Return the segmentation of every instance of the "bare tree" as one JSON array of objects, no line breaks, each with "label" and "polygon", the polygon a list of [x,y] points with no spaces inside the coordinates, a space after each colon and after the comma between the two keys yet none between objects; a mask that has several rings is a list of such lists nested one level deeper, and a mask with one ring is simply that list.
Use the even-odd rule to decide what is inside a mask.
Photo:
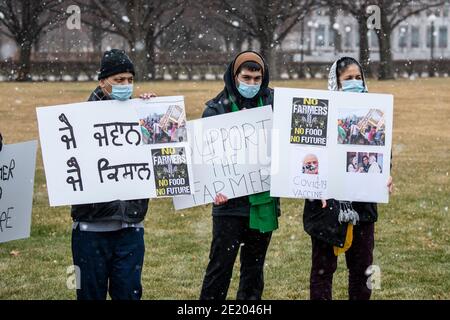
[{"label": "bare tree", "polygon": [[285,38],[297,23],[306,17],[317,5],[319,1],[313,0],[261,0],[257,1],[249,0],[213,0],[202,6],[204,9],[207,5],[212,14],[212,18],[225,24],[241,31],[243,35],[243,39],[250,37],[256,38],[260,45],[260,51],[267,61],[270,67],[273,78],[277,78],[278,74],[276,66],[276,50]]},{"label": "bare tree", "polygon": [[52,29],[60,25],[59,22],[66,17],[65,8],[62,1],[54,0],[41,1],[25,0],[0,0],[0,25],[5,27],[0,29],[1,33],[14,40],[19,51],[18,71],[16,81],[27,81],[31,80],[31,54],[33,45],[36,45],[42,35]]},{"label": "bare tree", "polygon": [[394,29],[401,23],[410,17],[425,10],[443,5],[446,0],[403,0],[399,1],[389,0],[326,0],[325,3],[329,6],[335,6],[341,8],[354,16],[358,23],[359,28],[360,46],[359,50],[360,54],[360,61],[363,66],[368,67],[370,60],[370,51],[368,43],[368,27],[367,22],[369,18],[375,12],[367,11],[369,6],[377,6],[380,10],[379,21],[381,28],[375,28],[379,44],[380,59],[379,78],[380,80],[394,79],[392,54],[391,49],[391,36]]},{"label": "bare tree", "polygon": [[335,26],[337,22],[336,21],[338,11],[338,7],[336,5],[334,1],[332,1],[329,6],[329,12],[330,30],[332,30],[332,36],[335,55],[342,51],[342,37],[341,35]]},{"label": "bare tree", "polygon": [[366,9],[377,0],[374,0],[330,0],[325,0],[323,3],[330,7],[330,14],[337,14],[337,9],[341,9],[349,13],[356,19],[358,24],[359,44],[359,60],[361,64],[367,71],[370,75],[370,70],[369,66],[370,62],[370,49],[368,39],[368,33],[369,29],[367,23],[370,16]]},{"label": "bare tree", "polygon": [[138,71],[136,77],[137,80],[146,80],[155,78],[155,65],[156,45],[159,38],[167,28],[177,20],[182,14],[185,8],[185,2],[181,0],[153,0],[149,1],[141,0],[92,0],[90,1],[77,1],[87,14],[84,15],[83,22],[96,28],[108,32],[118,34],[126,39],[131,50],[131,56],[135,64]]},{"label": "bare tree", "polygon": [[383,80],[394,79],[391,47],[391,36],[394,29],[401,23],[410,17],[421,12],[436,7],[441,6],[447,1],[439,0],[440,1],[432,0],[420,0],[412,1],[404,0],[400,1],[388,0],[377,0],[376,2],[381,10],[381,29],[377,30],[376,31],[379,43],[380,51],[380,63],[379,78]]}]

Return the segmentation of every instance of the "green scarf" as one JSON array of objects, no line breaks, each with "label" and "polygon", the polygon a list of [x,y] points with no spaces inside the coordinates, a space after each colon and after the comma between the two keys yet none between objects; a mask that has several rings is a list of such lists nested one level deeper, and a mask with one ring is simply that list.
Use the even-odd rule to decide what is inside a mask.
[{"label": "green scarf", "polygon": [[[278,229],[278,221],[277,204],[275,198],[270,197],[270,192],[265,192],[249,195],[250,209],[250,228],[259,230],[261,233],[268,232]],[[231,106],[231,111],[234,112],[241,110],[239,108],[230,95],[229,98],[232,103]],[[259,97],[258,102],[258,107],[263,106],[263,101],[261,97]]]}]

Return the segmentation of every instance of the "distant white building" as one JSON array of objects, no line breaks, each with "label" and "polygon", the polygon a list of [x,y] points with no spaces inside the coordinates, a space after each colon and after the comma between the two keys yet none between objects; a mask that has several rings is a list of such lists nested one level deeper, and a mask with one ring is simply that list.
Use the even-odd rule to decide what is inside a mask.
[{"label": "distant white building", "polygon": [[[302,61],[301,52],[303,48],[303,61],[317,61],[324,62],[333,60],[337,55],[346,54],[357,58],[359,54],[359,40],[358,25],[356,19],[347,14],[338,15],[331,26],[330,16],[314,13],[303,21],[303,38],[302,36],[302,24],[297,25],[293,31],[286,37],[281,46],[282,51],[296,52],[293,57],[294,61]],[[449,33],[450,25],[450,5],[448,4],[436,10],[425,11],[409,18],[395,28],[391,37],[392,54],[394,60],[427,60],[431,58],[431,38],[432,22],[434,25],[434,40],[433,55],[434,59],[450,59],[450,37]],[[370,30],[368,34],[372,61],[379,61],[379,53],[378,40],[374,30]],[[335,32],[339,33],[341,37],[340,50],[338,50],[339,45],[335,42]]]}]

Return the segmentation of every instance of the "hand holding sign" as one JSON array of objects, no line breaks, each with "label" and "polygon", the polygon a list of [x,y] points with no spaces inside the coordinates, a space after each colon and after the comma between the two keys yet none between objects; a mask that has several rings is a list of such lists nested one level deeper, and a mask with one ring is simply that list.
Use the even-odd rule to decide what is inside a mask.
[{"label": "hand holding sign", "polygon": [[215,198],[214,200],[214,204],[217,205],[221,205],[225,204],[228,200],[228,198],[224,195],[222,193],[218,193]]}]

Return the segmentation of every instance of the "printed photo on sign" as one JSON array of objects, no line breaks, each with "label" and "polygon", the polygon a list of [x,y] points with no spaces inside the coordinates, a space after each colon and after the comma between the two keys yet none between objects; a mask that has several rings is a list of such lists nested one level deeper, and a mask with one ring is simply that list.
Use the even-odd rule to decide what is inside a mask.
[{"label": "printed photo on sign", "polygon": [[162,148],[152,149],[152,157],[153,161],[156,191],[157,196],[164,196],[187,195],[191,193],[190,188],[186,152],[185,147],[176,147],[174,148]]},{"label": "printed photo on sign", "polygon": [[292,175],[291,188],[293,197],[301,198],[318,199],[325,198],[327,193],[328,166],[326,153],[322,150],[315,148],[296,148],[292,154],[290,168]]},{"label": "printed photo on sign", "polygon": [[385,119],[384,112],[378,109],[340,109],[339,111],[337,128],[338,130],[338,143],[341,144],[368,145],[374,145],[385,146]]},{"label": "printed photo on sign", "polygon": [[355,152],[347,152],[347,172],[352,173],[374,173],[381,174],[383,166],[383,153]]},{"label": "printed photo on sign", "polygon": [[328,116],[328,100],[311,98],[300,98],[294,97],[292,105],[292,115],[291,126],[290,143],[296,144],[325,146],[326,144]]},{"label": "printed photo on sign", "polygon": [[137,108],[139,118],[139,122],[143,139],[143,144],[171,143],[187,141],[186,122],[186,117],[183,105],[174,103],[169,105],[165,104],[162,105],[154,104],[147,105]]},{"label": "printed photo on sign", "polygon": [[318,158],[315,154],[311,153],[306,155],[303,160],[303,164],[302,173],[307,174],[315,174],[315,175],[319,174],[319,163]]}]

